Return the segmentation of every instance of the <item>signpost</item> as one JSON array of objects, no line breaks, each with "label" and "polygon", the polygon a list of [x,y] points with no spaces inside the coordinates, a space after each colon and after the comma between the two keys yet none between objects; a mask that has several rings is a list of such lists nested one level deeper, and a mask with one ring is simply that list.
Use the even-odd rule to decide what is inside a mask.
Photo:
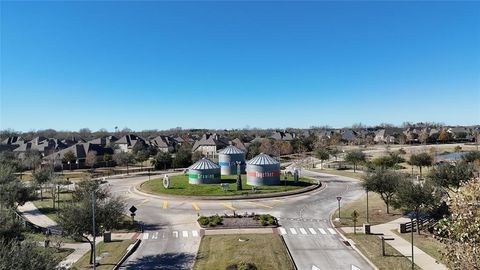
[{"label": "signpost", "polygon": [[340,217],[341,217],[340,213],[341,205],[340,207],[340,202],[342,198],[341,196],[337,196],[336,198],[338,202],[338,221],[340,221]]},{"label": "signpost", "polygon": [[134,217],[136,214],[134,213],[138,210],[137,209],[133,204],[129,209],[129,211],[132,213],[130,214],[132,218],[132,224],[134,224]]}]

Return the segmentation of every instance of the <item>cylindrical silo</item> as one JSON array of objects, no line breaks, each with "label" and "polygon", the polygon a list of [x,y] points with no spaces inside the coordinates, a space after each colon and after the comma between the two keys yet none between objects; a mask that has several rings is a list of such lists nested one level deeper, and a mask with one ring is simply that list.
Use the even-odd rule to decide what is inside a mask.
[{"label": "cylindrical silo", "polygon": [[188,178],[189,184],[216,184],[221,183],[220,172],[220,166],[210,160],[206,158],[202,158],[188,168]]},{"label": "cylindrical silo", "polygon": [[231,145],[219,151],[219,164],[221,168],[221,175],[237,175],[237,162],[241,162],[240,167],[241,168],[240,173],[243,174],[245,173],[245,152],[234,146]]},{"label": "cylindrical silo", "polygon": [[273,158],[265,154],[261,153],[247,162],[246,168],[247,176],[247,184],[255,186],[270,185],[280,185],[280,163]]}]

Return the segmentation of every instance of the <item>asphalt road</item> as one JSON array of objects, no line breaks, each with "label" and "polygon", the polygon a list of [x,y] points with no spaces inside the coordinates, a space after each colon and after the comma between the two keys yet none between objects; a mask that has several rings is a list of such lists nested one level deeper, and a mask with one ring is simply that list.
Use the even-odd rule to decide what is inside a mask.
[{"label": "asphalt road", "polygon": [[324,269],[372,269],[351,247],[345,244],[342,239],[331,226],[329,219],[330,214],[337,206],[336,196],[342,196],[342,204],[361,196],[362,192],[357,182],[350,179],[338,176],[332,176],[303,170],[304,175],[320,179],[324,185],[322,189],[306,194],[288,197],[256,200],[208,201],[182,199],[162,198],[141,194],[135,191],[133,187],[148,179],[148,177],[138,177],[123,179],[112,179],[108,181],[113,193],[125,197],[129,205],[134,205],[138,208],[136,219],[142,221],[145,225],[145,230],[141,237],[142,242],[137,250],[124,265],[122,269],[191,269],[200,241],[202,232],[196,221],[198,214],[205,215],[229,213],[235,212],[240,213],[248,212],[263,213],[268,213],[278,217],[281,227],[278,231],[284,238],[299,270]]}]

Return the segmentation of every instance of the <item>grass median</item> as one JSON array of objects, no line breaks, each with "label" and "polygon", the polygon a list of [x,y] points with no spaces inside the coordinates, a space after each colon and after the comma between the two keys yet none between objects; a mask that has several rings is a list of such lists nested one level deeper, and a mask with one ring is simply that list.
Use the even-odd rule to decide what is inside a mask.
[{"label": "grass median", "polygon": [[238,191],[236,189],[236,176],[222,176],[222,183],[228,183],[229,185],[227,190],[223,190],[220,184],[188,184],[188,175],[176,175],[170,177],[170,186],[168,189],[164,188],[162,178],[153,179],[146,182],[141,185],[142,190],[150,193],[165,194],[189,196],[222,196],[243,195],[248,193],[249,195],[288,191],[302,188],[310,186],[315,182],[307,178],[300,178],[298,183],[294,183],[292,175],[288,177],[287,181],[281,180],[281,184],[277,186],[258,186],[256,192],[254,193],[251,186],[246,184],[246,176],[242,174],[242,190]]},{"label": "grass median", "polygon": [[[125,253],[128,247],[133,244],[135,240],[128,239],[130,240],[115,240],[109,243],[101,242],[96,245],[97,265],[96,270],[109,270],[114,268],[114,267]],[[89,264],[90,252],[89,251],[81,257],[76,263],[74,263],[72,268],[83,269],[87,268],[91,268],[91,265]]]},{"label": "grass median", "polygon": [[[218,235],[204,236],[201,241],[195,264],[193,270],[214,269],[227,269],[227,267],[244,263],[249,263],[254,265],[259,269],[265,269],[288,270],[295,269],[289,258],[288,252],[285,247],[279,235],[271,234],[243,234],[241,235]],[[239,241],[240,238],[247,241]]]},{"label": "grass median", "polygon": [[[402,211],[390,207],[390,212],[388,215],[386,212],[386,205],[377,193],[369,192],[369,224],[373,225],[385,223],[396,219],[402,217]],[[353,227],[354,224],[352,218],[352,214],[355,209],[358,213],[357,224],[356,222],[357,227],[361,227],[366,221],[366,194],[360,198],[356,200],[341,206],[340,211],[341,216],[340,218],[340,222],[334,221],[334,225],[337,227]],[[338,217],[338,208],[334,213],[332,217],[334,219]]]},{"label": "grass median", "polygon": [[[385,245],[386,256],[382,256],[381,251],[381,239],[375,235],[355,234],[345,234],[346,237],[353,240],[357,248],[376,266],[381,270],[385,269],[386,270],[394,269],[399,270],[407,270],[411,269],[411,261],[396,250],[387,243]],[[415,269],[422,269],[417,266],[415,264]]]}]

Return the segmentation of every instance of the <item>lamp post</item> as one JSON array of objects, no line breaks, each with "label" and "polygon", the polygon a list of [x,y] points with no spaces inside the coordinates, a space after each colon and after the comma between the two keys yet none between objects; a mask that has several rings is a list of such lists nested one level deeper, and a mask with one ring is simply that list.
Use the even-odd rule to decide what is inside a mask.
[{"label": "lamp post", "polygon": [[96,245],[95,220],[95,202],[96,198],[95,195],[95,191],[93,191],[92,194],[92,223],[93,241],[93,269],[95,270],[96,268]]},{"label": "lamp post", "polygon": [[369,197],[368,195],[369,193],[367,188],[366,193],[366,221],[368,225],[369,223]]},{"label": "lamp post", "polygon": [[[414,262],[414,228],[413,215],[410,215],[411,223],[411,269],[414,270],[415,265]],[[418,225],[417,228],[418,230]],[[418,223],[418,220],[417,221]]]},{"label": "lamp post", "polygon": [[341,207],[340,202],[342,198],[341,196],[337,196],[336,198],[338,202],[338,221],[340,221],[341,214],[340,213]]}]

